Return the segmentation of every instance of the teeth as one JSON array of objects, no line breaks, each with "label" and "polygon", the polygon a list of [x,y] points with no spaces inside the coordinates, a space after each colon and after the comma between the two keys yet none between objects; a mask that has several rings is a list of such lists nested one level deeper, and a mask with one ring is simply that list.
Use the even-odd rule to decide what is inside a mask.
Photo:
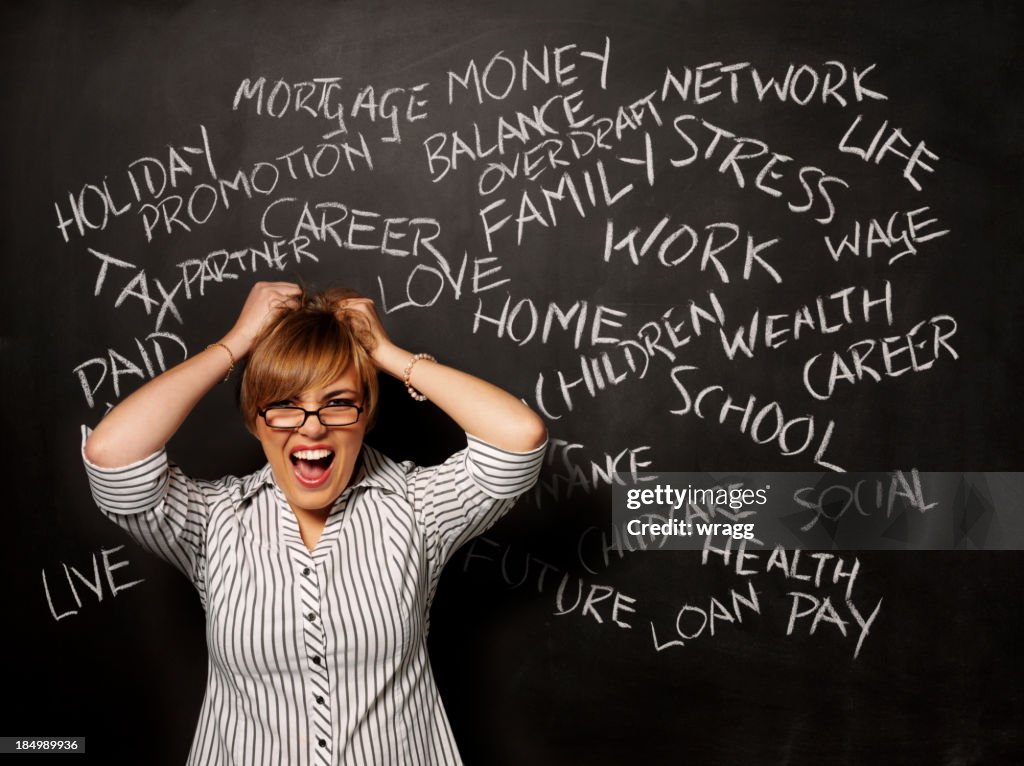
[{"label": "teeth", "polygon": [[292,453],[292,456],[297,459],[308,460],[318,460],[328,457],[333,454],[330,450],[324,449],[319,449],[317,450],[300,450]]}]

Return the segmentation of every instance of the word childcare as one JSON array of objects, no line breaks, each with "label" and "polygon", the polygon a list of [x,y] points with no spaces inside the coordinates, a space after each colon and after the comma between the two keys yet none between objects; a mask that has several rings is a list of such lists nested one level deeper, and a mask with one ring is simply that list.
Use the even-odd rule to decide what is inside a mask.
[{"label": "word childcare", "polygon": [[[113,572],[129,565],[127,560],[112,562],[110,557],[125,547],[121,545],[110,549],[100,549],[98,560],[96,552],[91,555],[91,575],[84,574],[75,567],[61,564],[67,585],[67,592],[63,593],[56,588],[63,590],[63,584],[51,588],[45,569],[41,571],[43,588],[51,615],[57,621],[76,614],[83,608],[83,602],[75,583],[75,579],[95,596],[97,602],[103,602],[105,583],[111,596],[116,597],[119,593],[144,582],[142,578],[128,582],[115,583]],[[64,596],[64,605],[70,607],[59,613],[54,598],[55,593],[59,596]],[[70,606],[66,597],[69,593],[77,608]],[[100,571],[100,560],[102,560],[103,577]]]}]

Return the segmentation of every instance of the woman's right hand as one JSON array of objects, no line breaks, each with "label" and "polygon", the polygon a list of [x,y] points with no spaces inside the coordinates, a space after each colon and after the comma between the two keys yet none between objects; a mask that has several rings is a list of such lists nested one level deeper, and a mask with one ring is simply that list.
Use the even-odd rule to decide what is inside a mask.
[{"label": "woman's right hand", "polygon": [[[110,411],[97,426],[85,445],[85,455],[93,464],[111,468],[125,466],[149,456],[165,445],[201,398],[224,377],[227,361],[222,353],[210,351],[196,354],[152,379],[128,396]],[[255,340],[270,318],[301,295],[301,288],[296,284],[285,282],[260,282],[253,286],[234,326],[221,342],[228,347],[236,360],[249,354]]]},{"label": "woman's right hand", "polygon": [[238,359],[247,356],[256,339],[271,317],[287,306],[301,295],[302,289],[298,284],[287,282],[257,282],[252,288],[244,304],[236,323],[222,341],[227,345]]}]

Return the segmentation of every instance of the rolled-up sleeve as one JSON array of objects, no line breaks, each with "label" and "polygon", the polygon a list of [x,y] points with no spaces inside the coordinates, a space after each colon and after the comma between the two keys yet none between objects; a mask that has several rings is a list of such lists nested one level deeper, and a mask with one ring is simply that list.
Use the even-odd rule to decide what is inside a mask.
[{"label": "rolled-up sleeve", "polygon": [[493,525],[513,506],[516,499],[535,484],[542,466],[546,443],[528,452],[514,452],[501,449],[467,433],[467,447],[437,466],[419,469],[411,476],[410,493],[414,506],[425,527],[433,566],[438,572],[458,548]]},{"label": "rolled-up sleeve", "polygon": [[529,452],[513,452],[496,447],[471,435],[467,435],[466,467],[471,477],[482,490],[493,497],[502,499],[517,497],[531,488],[536,482],[541,469],[547,442]]},{"label": "rolled-up sleeve", "polygon": [[82,426],[82,457],[93,498],[102,513],[132,536],[141,547],[170,563],[185,574],[197,589],[205,606],[205,553],[210,503],[201,483],[191,480],[175,465],[169,462],[165,450],[160,450],[138,461],[122,467],[108,468],[95,465],[86,458],[84,448],[91,430]]}]

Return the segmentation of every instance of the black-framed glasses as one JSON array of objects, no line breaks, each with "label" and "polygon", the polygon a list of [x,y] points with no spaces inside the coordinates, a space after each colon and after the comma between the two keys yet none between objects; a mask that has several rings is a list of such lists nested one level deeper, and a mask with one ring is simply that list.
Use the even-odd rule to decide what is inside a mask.
[{"label": "black-framed glasses", "polygon": [[268,427],[276,429],[298,429],[304,425],[309,416],[315,415],[324,427],[337,427],[351,425],[357,422],[364,408],[353,404],[347,405],[327,405],[315,410],[306,410],[300,407],[292,406],[272,406],[265,409],[257,409],[258,414],[265,420]]}]

